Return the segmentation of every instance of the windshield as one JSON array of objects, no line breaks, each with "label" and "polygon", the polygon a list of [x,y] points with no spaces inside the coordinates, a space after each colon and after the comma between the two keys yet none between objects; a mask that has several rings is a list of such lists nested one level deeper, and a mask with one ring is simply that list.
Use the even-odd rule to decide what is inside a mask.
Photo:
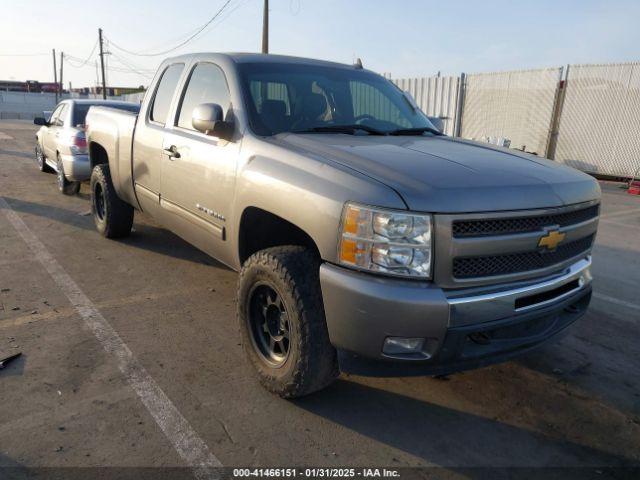
[{"label": "windshield", "polygon": [[434,127],[423,112],[414,108],[402,92],[385,78],[367,71],[347,68],[283,63],[248,63],[238,65],[249,112],[250,126],[256,134],[268,136],[283,132],[306,132],[313,131],[321,133],[356,131],[383,134],[409,129],[435,131]]},{"label": "windshield", "polygon": [[136,113],[139,111],[139,105],[135,104],[119,104],[115,103],[111,104],[98,104],[76,103],[73,110],[73,120],[72,124],[75,126],[80,125],[84,125],[87,114],[90,107],[95,106],[107,106],[113,108],[124,110]]}]

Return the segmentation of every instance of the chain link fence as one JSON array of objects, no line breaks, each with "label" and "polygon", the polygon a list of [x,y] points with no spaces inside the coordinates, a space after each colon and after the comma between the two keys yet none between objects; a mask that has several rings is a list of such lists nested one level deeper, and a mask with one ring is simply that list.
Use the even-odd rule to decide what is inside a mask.
[{"label": "chain link fence", "polygon": [[591,65],[571,65],[567,73],[566,86],[560,117],[555,159],[575,168],[591,173],[614,176],[631,177],[640,166],[640,63],[627,63],[625,64]]},{"label": "chain link fence", "polygon": [[412,95],[423,112],[432,117],[438,117],[443,120],[444,128],[444,133],[452,136],[457,135],[456,126],[456,113],[458,106],[458,98],[460,87],[460,77],[454,76],[434,76],[432,77],[391,79],[395,84],[404,91],[408,91]]},{"label": "chain link fence", "polygon": [[497,139],[509,139],[511,147],[546,156],[551,124],[553,117],[557,91],[562,72],[562,68],[550,68],[546,69],[476,74],[468,75],[465,87],[461,137],[497,143]]}]

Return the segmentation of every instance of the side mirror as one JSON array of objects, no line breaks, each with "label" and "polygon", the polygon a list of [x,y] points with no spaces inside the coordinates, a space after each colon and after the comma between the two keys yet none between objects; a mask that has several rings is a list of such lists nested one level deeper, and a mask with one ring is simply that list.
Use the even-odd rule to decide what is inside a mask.
[{"label": "side mirror", "polygon": [[229,122],[223,121],[223,111],[220,105],[213,103],[204,103],[199,105],[193,110],[192,117],[192,125],[197,131],[226,140],[230,140],[233,133],[233,125]]},{"label": "side mirror", "polygon": [[428,119],[433,125],[436,129],[442,133],[444,132],[444,123],[442,118],[440,117],[433,117],[429,116]]},{"label": "side mirror", "polygon": [[33,123],[36,125],[44,126],[48,125],[48,123],[45,118],[41,117],[35,117]]}]

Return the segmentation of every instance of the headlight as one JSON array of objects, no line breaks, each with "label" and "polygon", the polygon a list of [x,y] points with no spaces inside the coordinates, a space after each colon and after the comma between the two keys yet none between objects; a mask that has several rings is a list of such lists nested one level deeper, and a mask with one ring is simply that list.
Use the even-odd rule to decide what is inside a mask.
[{"label": "headlight", "polygon": [[431,216],[412,214],[402,211],[384,210],[347,203],[344,208],[342,216],[339,249],[339,260],[341,264],[365,270],[399,276],[427,279],[431,277],[432,249],[432,227]]}]

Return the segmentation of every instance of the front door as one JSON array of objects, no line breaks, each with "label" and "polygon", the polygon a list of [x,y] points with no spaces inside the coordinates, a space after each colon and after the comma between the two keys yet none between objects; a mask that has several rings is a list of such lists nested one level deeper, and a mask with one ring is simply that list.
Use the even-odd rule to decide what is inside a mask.
[{"label": "front door", "polygon": [[67,104],[61,104],[54,111],[50,119],[49,125],[44,133],[43,140],[43,151],[51,163],[55,164],[57,160],[56,158],[57,144],[59,137],[61,128],[63,124],[64,116],[66,110]]},{"label": "front door", "polygon": [[133,175],[137,197],[143,210],[162,221],[162,212],[160,208],[160,191],[162,163],[161,150],[166,130],[174,123],[169,118],[173,99],[184,68],[184,63],[176,63],[168,66],[163,71],[146,111],[141,111],[137,129],[134,136]]},{"label": "front door", "polygon": [[226,240],[226,222],[229,217],[234,194],[236,167],[239,151],[239,143],[233,143],[198,132],[192,127],[192,113],[195,107],[202,103],[215,103],[221,106],[226,117],[230,106],[230,96],[224,72],[216,65],[206,61],[194,66],[186,83],[177,111],[174,128],[166,130],[163,145],[161,184],[161,206],[166,213],[164,217],[172,230],[199,248],[226,263],[231,262],[230,253],[224,248]]}]

